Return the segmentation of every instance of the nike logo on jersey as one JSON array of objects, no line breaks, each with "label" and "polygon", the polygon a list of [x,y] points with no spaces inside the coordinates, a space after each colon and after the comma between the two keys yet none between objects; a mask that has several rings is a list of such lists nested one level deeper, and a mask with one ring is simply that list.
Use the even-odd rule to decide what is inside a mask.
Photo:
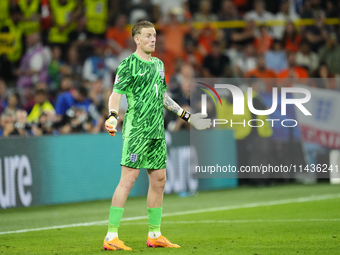
[{"label": "nike logo on jersey", "polygon": [[147,72],[143,72],[145,73],[140,74],[140,76],[142,76]]}]

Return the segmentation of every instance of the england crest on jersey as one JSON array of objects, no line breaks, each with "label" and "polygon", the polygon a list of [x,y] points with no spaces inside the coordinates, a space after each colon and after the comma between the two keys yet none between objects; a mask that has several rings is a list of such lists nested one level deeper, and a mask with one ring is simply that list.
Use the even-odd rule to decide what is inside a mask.
[{"label": "england crest on jersey", "polygon": [[161,76],[163,80],[164,78],[164,73],[163,69],[159,69],[160,76]]},{"label": "england crest on jersey", "polygon": [[136,162],[138,158],[138,154],[131,153],[130,156],[131,163],[132,162]]}]

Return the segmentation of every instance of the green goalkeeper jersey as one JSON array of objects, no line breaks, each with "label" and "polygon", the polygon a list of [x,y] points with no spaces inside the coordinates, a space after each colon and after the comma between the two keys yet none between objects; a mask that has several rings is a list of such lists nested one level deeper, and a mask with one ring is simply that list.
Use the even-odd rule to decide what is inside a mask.
[{"label": "green goalkeeper jersey", "polygon": [[135,52],[118,65],[115,82],[113,87],[113,91],[122,94],[126,94],[128,105],[123,124],[123,137],[135,138],[158,139],[165,139],[163,108],[163,92],[165,92],[167,88],[165,78],[164,65],[162,61],[152,56],[150,61],[141,60]]}]

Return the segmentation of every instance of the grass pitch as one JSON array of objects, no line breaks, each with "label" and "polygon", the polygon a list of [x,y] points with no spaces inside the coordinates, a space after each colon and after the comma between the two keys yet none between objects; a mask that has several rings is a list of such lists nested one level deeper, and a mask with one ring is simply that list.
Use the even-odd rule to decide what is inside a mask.
[{"label": "grass pitch", "polygon": [[146,247],[146,236],[148,231],[146,203],[146,198],[129,198],[125,208],[124,216],[120,226],[119,235],[126,245],[132,247],[133,251],[103,251],[102,242],[107,230],[107,223],[110,200],[83,203],[0,210],[0,254],[103,254],[107,253],[174,254],[286,254],[340,254],[340,187],[323,184],[306,186],[300,185],[287,185],[271,187],[255,188],[245,187],[220,191],[202,192],[193,197],[180,198],[175,195],[165,196],[163,210],[162,233],[173,242],[181,245],[181,249],[154,249]]}]

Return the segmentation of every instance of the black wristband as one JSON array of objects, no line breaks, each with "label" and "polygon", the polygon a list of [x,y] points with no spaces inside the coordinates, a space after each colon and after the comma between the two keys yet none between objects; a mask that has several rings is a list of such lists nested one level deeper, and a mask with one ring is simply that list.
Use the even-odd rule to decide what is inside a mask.
[{"label": "black wristband", "polygon": [[188,121],[191,115],[190,113],[184,110],[183,111],[180,117],[184,120],[187,121]]},{"label": "black wristband", "polygon": [[119,118],[117,113],[114,111],[110,111],[109,114],[108,118],[110,118],[112,116],[116,118],[118,121],[118,117]]}]

